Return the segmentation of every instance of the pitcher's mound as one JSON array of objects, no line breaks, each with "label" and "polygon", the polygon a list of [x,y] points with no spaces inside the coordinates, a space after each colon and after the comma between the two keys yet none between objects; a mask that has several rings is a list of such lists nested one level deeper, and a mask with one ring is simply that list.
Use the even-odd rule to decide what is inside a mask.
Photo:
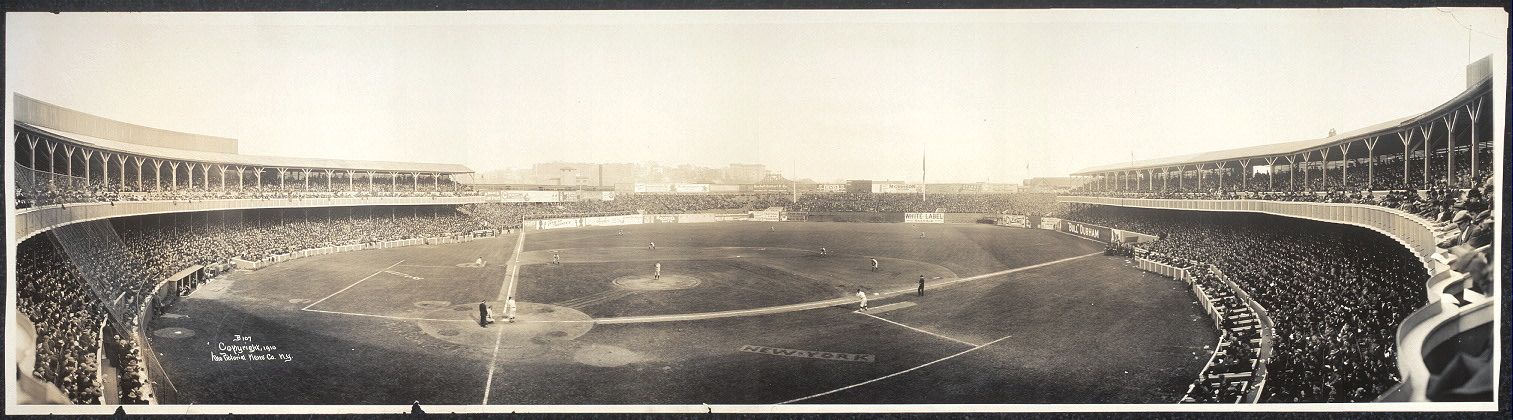
[{"label": "pitcher's mound", "polygon": [[647,275],[648,276],[629,276],[618,278],[612,281],[615,285],[625,289],[634,290],[676,290],[693,288],[703,283],[699,278],[685,275],[664,275],[659,278]]}]

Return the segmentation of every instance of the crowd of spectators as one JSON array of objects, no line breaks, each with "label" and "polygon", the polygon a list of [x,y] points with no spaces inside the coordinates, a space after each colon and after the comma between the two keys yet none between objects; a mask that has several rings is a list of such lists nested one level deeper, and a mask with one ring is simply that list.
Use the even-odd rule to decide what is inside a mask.
[{"label": "crowd of spectators", "polygon": [[122,331],[134,331],[143,302],[159,282],[193,265],[204,265],[211,274],[228,269],[232,257],[252,260],[303,249],[414,238],[462,235],[485,227],[481,220],[445,207],[428,213],[359,218],[290,216],[249,218],[250,222],[182,226],[176,223],[160,223],[156,216],[141,216],[79,223],[63,226],[18,244],[18,308],[36,325],[38,364],[32,374],[41,380],[55,384],[75,403],[97,403],[101,397],[97,352],[104,342],[113,365],[121,369],[120,384],[122,402],[141,402],[151,397],[143,392],[146,381],[140,351],[131,334],[111,333],[112,340],[102,340],[101,329],[110,314]]},{"label": "crowd of spectators", "polygon": [[98,379],[99,366],[96,354],[100,344],[100,329],[107,315],[101,301],[92,295],[76,269],[58,254],[47,238],[39,237],[17,245],[16,286],[17,309],[36,326],[36,362],[32,372],[20,372],[57,386],[71,402],[82,404],[100,403],[102,387]]},{"label": "crowd of spectators", "polygon": [[1188,212],[1095,206],[1076,206],[1066,215],[1069,219],[1155,235],[1163,239],[1138,245],[1142,249],[1179,259],[1212,264],[1269,311],[1277,330],[1264,402],[1369,402],[1399,381],[1393,352],[1395,328],[1403,318],[1426,303],[1422,287],[1428,275],[1420,260],[1389,238],[1363,228],[1254,214]]},{"label": "crowd of spectators", "polygon": [[932,194],[928,195],[893,193],[830,193],[803,195],[789,210],[819,212],[930,212],[1044,215],[1056,212],[1055,194],[1047,193],[995,193],[973,194]]}]

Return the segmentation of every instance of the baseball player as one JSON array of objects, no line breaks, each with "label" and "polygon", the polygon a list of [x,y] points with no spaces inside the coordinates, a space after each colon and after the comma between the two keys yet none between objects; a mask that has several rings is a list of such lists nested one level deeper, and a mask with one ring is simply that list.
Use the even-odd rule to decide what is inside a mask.
[{"label": "baseball player", "polygon": [[819,255],[823,256],[827,255],[827,249],[823,247],[820,249]]},{"label": "baseball player", "polygon": [[921,275],[919,278],[917,292],[918,296],[923,296],[925,288],[925,276]]},{"label": "baseball player", "polygon": [[650,250],[654,250],[655,248],[655,243],[653,242],[649,242],[647,249]]},{"label": "baseball player", "polygon": [[660,280],[661,265],[660,262],[655,263],[654,272],[654,279]]},{"label": "baseball player", "polygon": [[507,298],[505,305],[505,319],[510,323],[514,323],[517,311],[517,304],[514,298],[512,296]]},{"label": "baseball player", "polygon": [[866,293],[859,288],[856,293],[856,296],[860,299],[859,306],[859,311],[868,311],[868,301]]},{"label": "baseball player", "polygon": [[871,271],[876,272],[880,270],[880,267],[879,262],[876,258],[872,258],[871,261]]},{"label": "baseball player", "polygon": [[561,264],[559,251],[555,250],[554,249],[552,255],[553,261],[551,262],[555,265],[559,265]]}]

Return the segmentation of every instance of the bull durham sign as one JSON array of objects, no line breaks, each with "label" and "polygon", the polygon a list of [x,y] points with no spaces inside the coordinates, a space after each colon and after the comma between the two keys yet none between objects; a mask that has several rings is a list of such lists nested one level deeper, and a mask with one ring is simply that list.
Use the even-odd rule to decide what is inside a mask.
[{"label": "bull durham sign", "polygon": [[743,345],[739,351],[747,352],[792,357],[797,357],[856,362],[874,362],[874,356],[869,354],[855,354],[815,351],[788,349],[748,345]]}]

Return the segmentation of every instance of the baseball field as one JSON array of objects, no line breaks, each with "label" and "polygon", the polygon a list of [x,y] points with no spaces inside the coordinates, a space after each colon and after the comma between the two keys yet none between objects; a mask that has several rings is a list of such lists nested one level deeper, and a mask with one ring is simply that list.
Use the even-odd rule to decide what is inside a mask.
[{"label": "baseball field", "polygon": [[[462,243],[360,251],[298,259],[254,271],[237,271],[210,281],[145,328],[153,354],[149,361],[167,375],[156,386],[167,404],[227,404],[679,404],[1169,403],[1178,401],[1206,362],[1217,333],[1183,283],[1138,271],[1125,258],[1103,256],[1101,244],[1051,231],[983,225],[725,222],[698,224],[660,224],[531,231]],[[519,302],[515,319],[481,326],[479,304],[487,302],[502,319],[507,296]],[[870,310],[858,311],[857,290],[867,293]],[[922,297],[915,290],[921,275],[927,283]]]}]

